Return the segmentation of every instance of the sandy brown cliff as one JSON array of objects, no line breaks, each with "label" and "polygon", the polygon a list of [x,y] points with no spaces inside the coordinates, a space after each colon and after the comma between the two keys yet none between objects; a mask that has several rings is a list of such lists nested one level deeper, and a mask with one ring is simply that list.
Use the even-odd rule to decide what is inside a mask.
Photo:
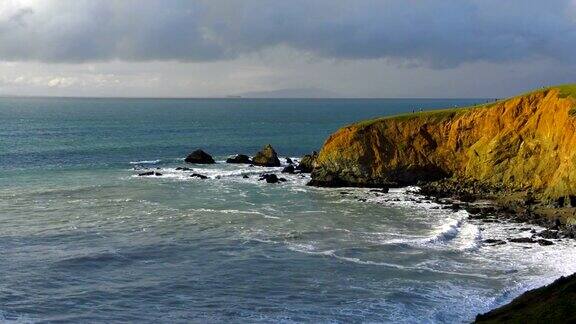
[{"label": "sandy brown cliff", "polygon": [[532,190],[537,197],[554,200],[564,196],[566,201],[576,203],[576,118],[573,114],[576,101],[572,95],[576,86],[561,86],[544,89],[484,106],[410,114],[358,123],[341,129],[327,139],[317,159],[311,184],[330,186],[346,185],[359,186],[402,185],[414,184],[420,180],[434,180],[449,177],[457,178],[463,181],[471,180],[498,188],[512,190]]}]

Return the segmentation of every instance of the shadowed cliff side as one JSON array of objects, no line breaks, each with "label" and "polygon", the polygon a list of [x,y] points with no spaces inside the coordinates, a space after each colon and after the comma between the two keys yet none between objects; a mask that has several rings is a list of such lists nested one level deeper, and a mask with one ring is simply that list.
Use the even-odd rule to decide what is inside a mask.
[{"label": "shadowed cliff side", "polygon": [[515,299],[510,303],[502,307],[476,317],[476,323],[576,323],[576,273],[568,277],[562,277],[551,284],[547,286],[532,290],[525,293]]},{"label": "shadowed cliff side", "polygon": [[555,200],[563,196],[568,201],[576,201],[576,118],[573,114],[576,101],[572,95],[576,91],[576,86],[560,86],[544,89],[495,103],[474,107],[409,114],[362,122],[341,129],[329,137],[318,156],[310,185],[327,186],[376,186],[407,185],[450,177],[463,181],[475,181],[490,187],[506,190],[531,190],[538,199]]}]

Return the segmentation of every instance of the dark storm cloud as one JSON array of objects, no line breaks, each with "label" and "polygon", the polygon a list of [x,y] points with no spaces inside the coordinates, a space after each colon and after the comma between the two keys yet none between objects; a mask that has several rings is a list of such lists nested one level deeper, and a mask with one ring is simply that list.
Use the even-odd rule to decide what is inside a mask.
[{"label": "dark storm cloud", "polygon": [[385,58],[404,64],[422,64],[436,68],[451,67],[462,63],[479,61],[500,62],[537,58],[546,58],[572,64],[576,59],[576,6],[570,0],[527,0],[517,1],[471,0],[361,0],[253,0],[233,1],[125,0],[121,1],[93,0],[50,0],[26,1],[6,0],[12,5],[0,4],[0,59],[19,61],[32,60],[46,62],[77,62],[113,60],[138,61],[155,60],[210,61],[231,59],[243,54],[252,53],[280,45],[311,53],[319,57],[338,59],[362,59]]}]

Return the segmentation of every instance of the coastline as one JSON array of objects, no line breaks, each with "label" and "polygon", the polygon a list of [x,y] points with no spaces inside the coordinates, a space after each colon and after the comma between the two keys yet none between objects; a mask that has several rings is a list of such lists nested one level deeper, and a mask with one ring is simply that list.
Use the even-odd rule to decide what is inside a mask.
[{"label": "coastline", "polygon": [[[322,187],[347,187],[387,188],[418,185],[423,195],[454,210],[466,209],[472,218],[488,222],[512,221],[521,224],[533,224],[547,228],[539,232],[531,231],[529,237],[495,240],[487,243],[497,244],[516,243],[537,244],[545,246],[554,245],[554,240],[576,239],[576,174],[572,165],[576,162],[576,117],[576,87],[572,84],[541,89],[490,104],[454,109],[441,110],[395,116],[361,122],[342,128],[328,138],[315,161],[310,185]],[[576,310],[565,310],[559,317],[572,315]],[[576,282],[576,276],[572,275],[567,281]],[[514,307],[507,307],[507,311],[514,311]]]}]

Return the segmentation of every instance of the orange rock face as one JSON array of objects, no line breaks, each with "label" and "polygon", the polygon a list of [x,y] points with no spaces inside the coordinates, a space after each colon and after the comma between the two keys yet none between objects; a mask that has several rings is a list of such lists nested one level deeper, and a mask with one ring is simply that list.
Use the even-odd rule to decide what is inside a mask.
[{"label": "orange rock face", "polygon": [[518,190],[533,190],[537,196],[554,199],[576,194],[576,118],[570,110],[576,106],[576,99],[563,95],[558,87],[544,90],[489,105],[474,108],[427,112],[380,119],[349,126],[341,129],[329,137],[319,154],[312,177],[312,184],[321,185],[339,184],[363,186],[373,186],[390,184],[403,185],[413,184],[420,180],[432,180],[448,177],[482,182],[495,187]]}]

